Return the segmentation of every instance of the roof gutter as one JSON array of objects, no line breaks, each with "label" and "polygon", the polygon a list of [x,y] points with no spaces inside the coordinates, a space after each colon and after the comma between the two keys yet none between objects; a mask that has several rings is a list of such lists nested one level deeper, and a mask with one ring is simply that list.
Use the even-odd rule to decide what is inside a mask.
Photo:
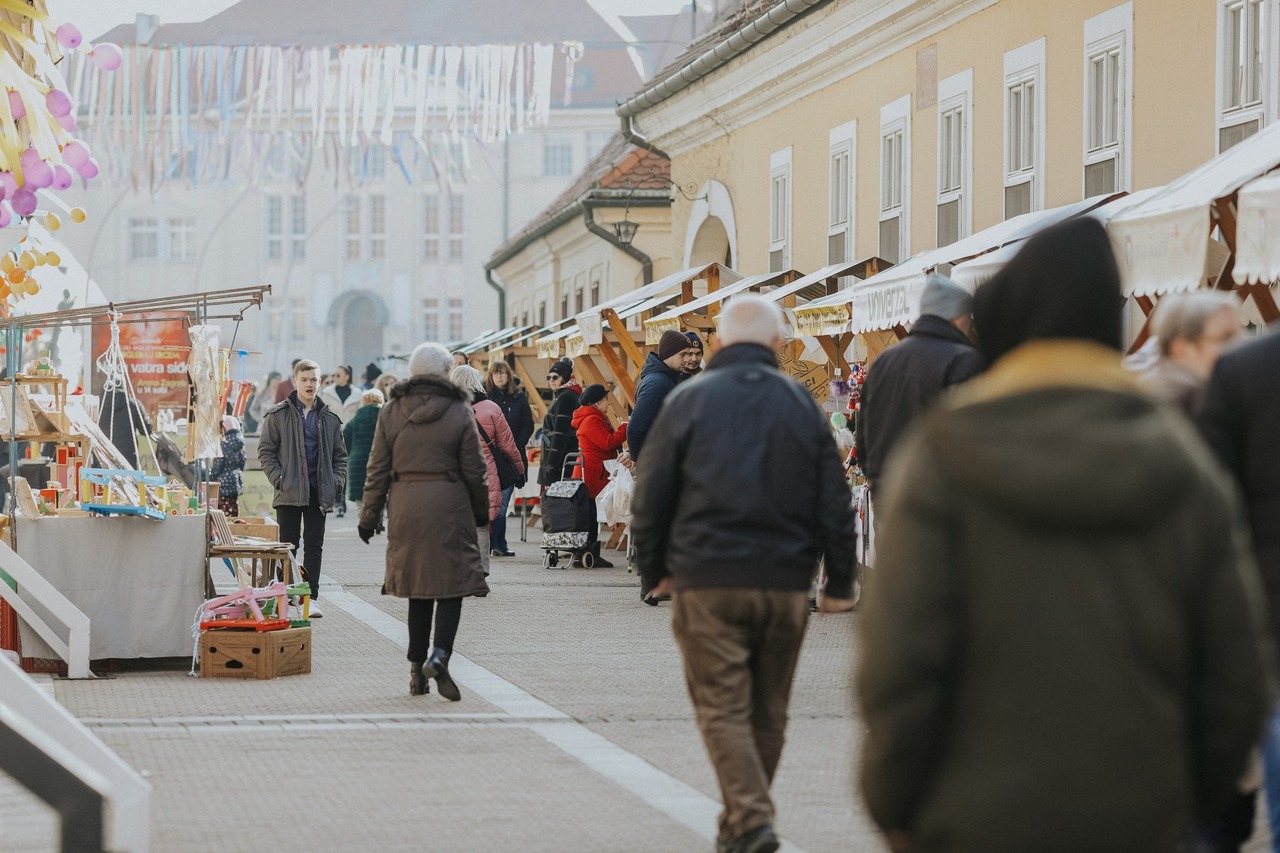
[{"label": "roof gutter", "polygon": [[771,35],[813,9],[826,4],[832,0],[784,0],[771,7],[768,11],[665,79],[641,91],[616,108],[616,112],[622,120],[622,134],[633,144],[662,156],[666,156],[637,134],[632,121],[636,115],[671,97],[725,65]]}]

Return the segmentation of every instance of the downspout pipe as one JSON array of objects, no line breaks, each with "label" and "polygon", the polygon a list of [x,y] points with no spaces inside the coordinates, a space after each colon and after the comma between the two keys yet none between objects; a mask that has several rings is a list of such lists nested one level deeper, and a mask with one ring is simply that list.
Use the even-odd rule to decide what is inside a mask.
[{"label": "downspout pipe", "polygon": [[497,292],[498,300],[498,311],[499,317],[498,328],[507,328],[506,309],[506,299],[507,295],[505,286],[496,281],[493,276],[493,269],[485,268],[485,277],[488,284]]},{"label": "downspout pipe", "polygon": [[[647,285],[653,281],[653,265],[651,257],[629,244],[623,244],[611,230],[595,222],[593,215],[593,205],[583,203],[583,222],[587,230],[609,243],[640,263],[642,267],[643,284]],[[658,206],[656,205],[633,204],[632,206]]]}]

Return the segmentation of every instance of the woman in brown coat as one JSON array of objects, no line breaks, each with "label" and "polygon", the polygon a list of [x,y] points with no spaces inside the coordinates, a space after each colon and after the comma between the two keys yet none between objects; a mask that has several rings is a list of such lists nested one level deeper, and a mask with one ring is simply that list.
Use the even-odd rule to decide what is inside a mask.
[{"label": "woman in brown coat", "polygon": [[[368,463],[358,532],[365,543],[370,541],[384,507],[388,507],[386,572],[383,593],[409,599],[408,623],[411,696],[429,692],[429,679],[435,677],[440,695],[456,702],[462,697],[447,668],[460,618],[462,597],[488,594],[475,529],[488,523],[489,503],[485,462],[467,394],[445,378],[453,360],[448,350],[436,343],[417,346],[410,359],[410,379],[396,385],[380,414]],[[433,612],[436,624],[434,648],[430,649]]]}]

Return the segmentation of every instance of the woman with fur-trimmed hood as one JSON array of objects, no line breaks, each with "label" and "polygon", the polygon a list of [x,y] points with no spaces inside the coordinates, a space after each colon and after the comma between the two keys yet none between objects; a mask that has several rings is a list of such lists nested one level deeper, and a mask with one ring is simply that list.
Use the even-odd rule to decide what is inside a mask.
[{"label": "woman with fur-trimmed hood", "polygon": [[[440,694],[456,702],[461,696],[447,668],[459,622],[463,597],[488,594],[475,529],[489,522],[489,500],[485,464],[468,394],[445,378],[454,360],[443,345],[428,343],[415,348],[409,363],[411,378],[396,385],[379,416],[367,467],[358,535],[367,543],[371,540],[384,507],[388,509],[386,570],[383,594],[409,599],[408,623],[411,696],[429,692],[429,679],[435,677]],[[430,637],[434,611],[435,627],[434,648]]]}]

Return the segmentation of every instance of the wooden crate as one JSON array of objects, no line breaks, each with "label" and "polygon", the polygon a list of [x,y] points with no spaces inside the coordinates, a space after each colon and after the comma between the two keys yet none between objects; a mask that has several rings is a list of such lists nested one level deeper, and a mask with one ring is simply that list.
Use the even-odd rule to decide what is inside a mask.
[{"label": "wooden crate", "polygon": [[232,531],[236,536],[253,537],[270,541],[279,541],[279,527],[275,520],[268,517],[243,517],[239,518],[227,518]]},{"label": "wooden crate", "polygon": [[311,673],[311,631],[310,626],[265,632],[236,630],[205,630],[201,635],[200,676],[205,677],[263,679]]}]

